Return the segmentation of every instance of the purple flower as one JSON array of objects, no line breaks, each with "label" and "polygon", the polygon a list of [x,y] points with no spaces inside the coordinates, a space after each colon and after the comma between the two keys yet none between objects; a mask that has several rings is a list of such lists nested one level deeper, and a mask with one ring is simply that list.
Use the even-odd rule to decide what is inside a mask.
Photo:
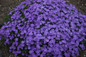
[{"label": "purple flower", "polygon": [[86,49],[83,43],[83,40],[86,41],[85,36],[86,38],[86,19],[85,21],[86,15],[83,15],[79,12],[77,10],[74,5],[70,4],[67,4],[65,3],[70,1],[58,0],[27,0],[25,1],[24,1],[8,14],[11,16],[10,21],[4,23],[0,30],[0,41],[1,39],[1,38],[5,38],[5,42],[4,43],[5,45],[9,45],[9,51],[15,54],[16,55],[21,55],[27,57],[58,57],[63,57],[63,54],[65,57],[69,57],[71,56],[76,57],[74,56],[79,55],[79,53],[78,51]]},{"label": "purple flower", "polygon": [[18,41],[18,38],[15,38],[15,41]]}]

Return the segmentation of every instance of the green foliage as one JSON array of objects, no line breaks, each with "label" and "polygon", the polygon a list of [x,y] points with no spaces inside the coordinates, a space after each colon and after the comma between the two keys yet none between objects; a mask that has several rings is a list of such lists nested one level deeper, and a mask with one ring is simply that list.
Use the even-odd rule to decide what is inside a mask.
[{"label": "green foliage", "polygon": [[11,15],[6,15],[6,16],[3,21],[6,22],[11,21]]},{"label": "green foliage", "polygon": [[24,18],[25,17],[24,13],[20,10],[21,16],[22,17]]}]

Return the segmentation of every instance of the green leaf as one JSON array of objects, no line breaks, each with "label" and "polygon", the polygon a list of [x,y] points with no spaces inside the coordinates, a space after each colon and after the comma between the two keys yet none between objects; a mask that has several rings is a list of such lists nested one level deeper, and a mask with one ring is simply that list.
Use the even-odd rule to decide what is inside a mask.
[{"label": "green leaf", "polygon": [[12,21],[11,20],[11,16],[10,15],[6,15],[5,19],[4,17],[4,22]]}]

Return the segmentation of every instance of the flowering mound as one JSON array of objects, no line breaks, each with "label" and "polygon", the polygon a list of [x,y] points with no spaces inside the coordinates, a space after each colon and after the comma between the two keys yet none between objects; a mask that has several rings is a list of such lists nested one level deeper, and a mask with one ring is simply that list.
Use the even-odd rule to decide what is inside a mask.
[{"label": "flowering mound", "polygon": [[84,50],[85,48],[83,41],[86,40],[85,38],[86,36],[86,16],[81,14],[75,7],[76,6],[66,4],[67,1],[59,0],[27,0],[18,5],[14,10],[9,13],[10,18],[8,19],[11,20],[6,23],[3,24],[5,25],[1,27],[0,32],[0,37],[4,37],[6,40],[4,44],[9,46],[9,51],[15,54],[16,55],[21,55],[25,57],[65,57],[75,57],[80,54],[79,53],[80,50]]}]

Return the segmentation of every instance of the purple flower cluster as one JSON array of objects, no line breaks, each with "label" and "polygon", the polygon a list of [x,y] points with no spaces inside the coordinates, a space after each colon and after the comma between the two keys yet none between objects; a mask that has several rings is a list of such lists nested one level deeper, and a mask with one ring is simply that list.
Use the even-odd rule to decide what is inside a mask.
[{"label": "purple flower cluster", "polygon": [[0,30],[0,34],[6,38],[6,40],[4,44],[9,46],[9,51],[15,54],[16,55],[21,55],[27,57],[64,57],[62,56],[68,57],[72,57],[70,56],[77,57],[75,56],[79,55],[79,51],[85,49],[85,47],[82,41],[85,40],[86,34],[86,16],[81,14],[75,7],[74,5],[70,4],[68,6],[67,2],[69,1],[59,0],[26,0],[19,5],[12,11],[8,14],[11,16],[11,21],[9,21],[6,23],[4,23],[4,27],[3,25]]}]

